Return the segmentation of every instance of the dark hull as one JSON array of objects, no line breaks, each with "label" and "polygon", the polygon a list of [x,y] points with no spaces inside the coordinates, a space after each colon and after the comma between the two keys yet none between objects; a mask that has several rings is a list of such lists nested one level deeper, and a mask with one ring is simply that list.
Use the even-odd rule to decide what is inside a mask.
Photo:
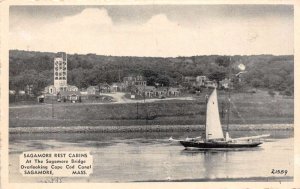
[{"label": "dark hull", "polygon": [[216,142],[202,142],[184,141],[180,141],[181,144],[185,147],[200,148],[204,149],[219,148],[247,148],[256,147],[263,143],[259,142],[245,143],[234,143]]}]

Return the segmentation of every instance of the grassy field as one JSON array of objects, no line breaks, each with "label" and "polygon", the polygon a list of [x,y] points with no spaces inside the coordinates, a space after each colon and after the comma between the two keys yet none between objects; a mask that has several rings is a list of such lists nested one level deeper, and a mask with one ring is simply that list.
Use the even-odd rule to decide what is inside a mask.
[{"label": "grassy field", "polygon": [[[43,104],[27,106],[15,106],[10,108],[9,122],[11,127],[30,127],[53,126],[108,126],[113,125],[117,126],[136,125],[188,125],[203,124],[205,120],[205,104],[201,99],[196,99],[191,101],[183,100],[162,101],[150,103],[140,103],[118,104],[111,103],[109,104],[89,104],[81,103],[71,104],[57,103],[53,105],[53,110],[51,104]],[[294,115],[294,102],[293,98],[286,98],[282,96],[271,97],[265,92],[259,92],[254,94],[238,93],[232,95],[232,101],[230,118],[231,123],[240,124],[284,123],[293,123]],[[222,123],[226,123],[226,112],[225,94],[219,93],[219,107]]]}]

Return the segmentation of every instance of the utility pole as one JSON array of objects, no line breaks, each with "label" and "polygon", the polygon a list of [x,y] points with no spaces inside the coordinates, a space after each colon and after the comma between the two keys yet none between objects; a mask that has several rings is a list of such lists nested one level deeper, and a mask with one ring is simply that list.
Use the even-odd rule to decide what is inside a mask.
[{"label": "utility pole", "polygon": [[52,98],[52,118],[54,118],[54,104],[53,100],[54,96],[52,96],[51,100]]},{"label": "utility pole", "polygon": [[145,104],[146,97],[145,84],[144,86],[144,92],[143,90],[144,96],[143,94],[144,98],[144,102]]},{"label": "utility pole", "polygon": [[221,106],[221,117],[224,118],[224,101],[222,101]]},{"label": "utility pole", "polygon": [[138,110],[138,101],[136,107],[137,108],[136,111],[136,119],[139,119]]}]

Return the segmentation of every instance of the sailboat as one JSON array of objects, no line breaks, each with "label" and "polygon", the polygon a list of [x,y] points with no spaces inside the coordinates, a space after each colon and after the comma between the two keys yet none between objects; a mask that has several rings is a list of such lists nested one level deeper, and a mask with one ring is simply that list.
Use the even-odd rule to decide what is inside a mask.
[{"label": "sailboat", "polygon": [[188,148],[214,149],[215,148],[247,148],[256,147],[262,144],[261,138],[271,136],[267,134],[263,135],[246,137],[238,138],[233,138],[229,137],[228,128],[224,138],[224,134],[223,132],[219,114],[218,104],[217,97],[217,90],[215,87],[213,91],[209,96],[207,102],[206,115],[205,134],[205,138],[200,137],[192,138],[188,138],[184,140],[176,140],[171,137],[169,140],[172,141],[177,141],[185,147]]}]

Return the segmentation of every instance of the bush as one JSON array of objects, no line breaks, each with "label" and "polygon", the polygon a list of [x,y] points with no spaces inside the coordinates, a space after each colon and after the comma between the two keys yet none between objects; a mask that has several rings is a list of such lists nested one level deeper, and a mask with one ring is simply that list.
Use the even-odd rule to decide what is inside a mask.
[{"label": "bush", "polygon": [[288,90],[286,90],[285,92],[284,90],[284,95],[288,96],[292,96],[293,95],[292,91]]},{"label": "bush", "polygon": [[274,97],[276,93],[272,90],[269,90],[268,93],[271,97]]}]

